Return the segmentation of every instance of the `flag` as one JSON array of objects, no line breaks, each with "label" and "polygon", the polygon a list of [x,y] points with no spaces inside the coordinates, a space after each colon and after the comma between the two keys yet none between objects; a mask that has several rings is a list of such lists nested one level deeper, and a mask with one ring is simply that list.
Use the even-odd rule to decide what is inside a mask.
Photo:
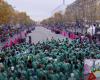
[{"label": "flag", "polygon": [[90,67],[86,64],[84,66],[84,74],[87,74],[91,72],[91,71]]},{"label": "flag", "polygon": [[9,46],[12,47],[13,43],[13,41],[11,39],[10,42]]},{"label": "flag", "polygon": [[96,80],[96,76],[92,73],[91,72],[88,78],[88,80]]},{"label": "flag", "polygon": [[17,44],[18,42],[18,41],[15,37],[14,44]]}]

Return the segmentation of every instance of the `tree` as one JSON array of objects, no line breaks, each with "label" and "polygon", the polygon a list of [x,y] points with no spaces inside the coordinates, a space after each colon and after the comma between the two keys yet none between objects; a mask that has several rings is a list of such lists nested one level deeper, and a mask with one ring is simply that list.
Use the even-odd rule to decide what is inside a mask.
[{"label": "tree", "polygon": [[12,15],[13,9],[13,8],[5,2],[2,2],[2,4],[0,4],[0,24],[5,24],[10,22],[11,17],[13,14]]},{"label": "tree", "polygon": [[35,22],[31,19],[30,18],[25,12],[19,12],[14,10],[13,7],[6,2],[2,0],[2,2],[0,4],[0,25],[3,24],[18,24],[19,23],[28,25],[29,24],[33,23]]}]

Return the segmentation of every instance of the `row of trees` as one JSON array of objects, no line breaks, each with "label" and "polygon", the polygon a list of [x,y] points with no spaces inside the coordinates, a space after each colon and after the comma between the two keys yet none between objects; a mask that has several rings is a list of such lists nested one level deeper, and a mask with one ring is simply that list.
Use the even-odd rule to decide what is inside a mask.
[{"label": "row of trees", "polygon": [[19,23],[28,25],[29,24],[35,22],[31,19],[30,19],[29,15],[28,17],[27,14],[24,12],[19,12],[14,10],[12,6],[7,3],[8,2],[1,1],[0,4],[0,25],[5,24],[18,24]]},{"label": "row of trees", "polygon": [[13,7],[3,0],[0,0],[0,41],[4,41],[8,39],[10,35],[12,38],[13,35],[19,33],[23,30],[26,29],[28,29],[37,23],[31,19],[25,12],[19,12],[15,10],[14,9]]},{"label": "row of trees", "polygon": [[65,22],[62,14],[58,12],[59,13],[56,13],[51,17],[42,21],[41,24],[44,25],[48,25],[59,24],[63,24]]},{"label": "row of trees", "polygon": [[83,20],[83,21],[93,23],[97,21],[98,20],[100,20],[100,15],[96,15],[99,14],[100,14],[100,13],[98,9],[99,7],[100,9],[100,5],[96,3],[98,3],[98,0],[76,0],[75,2],[67,7],[66,10],[65,14],[67,18],[70,18],[70,21]]},{"label": "row of trees", "polygon": [[56,13],[51,17],[47,19],[42,21],[41,23],[43,24],[47,24],[56,23],[57,22],[62,23],[62,22],[66,24],[68,23],[72,23],[77,21],[81,21],[82,23],[82,21],[86,23],[94,23],[98,21],[100,21],[100,9],[99,11],[100,7],[100,1],[98,0],[76,0],[75,2],[68,6],[67,7],[64,14],[62,14],[59,12]]}]

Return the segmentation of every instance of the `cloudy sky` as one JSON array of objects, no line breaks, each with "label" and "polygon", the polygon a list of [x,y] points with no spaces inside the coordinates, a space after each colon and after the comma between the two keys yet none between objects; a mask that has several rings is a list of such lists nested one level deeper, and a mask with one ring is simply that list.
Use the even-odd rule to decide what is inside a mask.
[{"label": "cloudy sky", "polygon": [[[57,7],[60,5],[62,5],[62,1],[64,0],[4,0],[6,1],[14,7],[14,9],[19,10],[17,11],[22,11],[27,12],[27,13],[31,18],[35,20],[39,20],[39,21],[46,18],[50,17],[52,15],[52,11]],[[74,1],[76,0],[65,0],[66,5],[70,4]]]}]

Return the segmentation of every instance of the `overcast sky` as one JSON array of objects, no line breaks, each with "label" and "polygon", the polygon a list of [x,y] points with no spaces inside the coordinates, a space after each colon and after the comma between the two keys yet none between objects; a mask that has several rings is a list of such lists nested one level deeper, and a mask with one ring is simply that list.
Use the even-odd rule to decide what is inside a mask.
[{"label": "overcast sky", "polygon": [[[27,12],[28,15],[34,20],[39,20],[39,21],[46,18],[50,17],[52,15],[52,11],[57,7],[62,4],[62,2],[63,0],[4,0],[6,1],[14,7],[14,9],[19,10],[17,11],[22,11]],[[66,1],[66,5],[70,4],[74,1],[76,0],[65,0]]]}]

